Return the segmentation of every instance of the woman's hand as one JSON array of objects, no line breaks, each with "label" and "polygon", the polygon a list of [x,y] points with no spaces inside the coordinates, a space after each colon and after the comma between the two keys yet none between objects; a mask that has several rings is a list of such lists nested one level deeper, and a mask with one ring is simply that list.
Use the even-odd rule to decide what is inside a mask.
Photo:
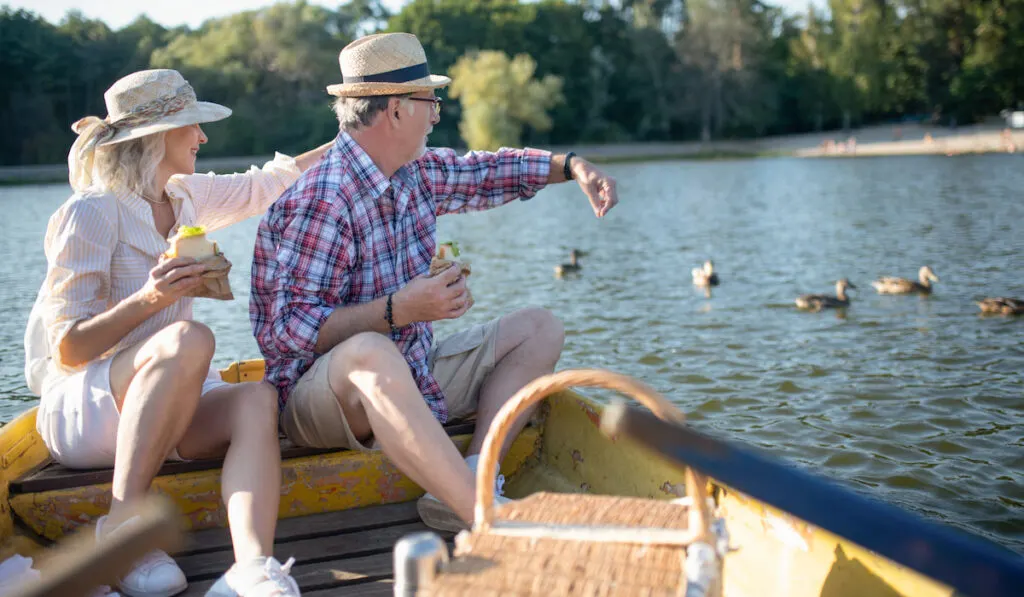
[{"label": "woman's hand", "polygon": [[207,267],[203,264],[197,263],[195,259],[184,257],[176,257],[161,262],[150,271],[149,278],[143,288],[139,290],[140,297],[147,303],[162,309],[172,304],[205,282],[201,276]]}]

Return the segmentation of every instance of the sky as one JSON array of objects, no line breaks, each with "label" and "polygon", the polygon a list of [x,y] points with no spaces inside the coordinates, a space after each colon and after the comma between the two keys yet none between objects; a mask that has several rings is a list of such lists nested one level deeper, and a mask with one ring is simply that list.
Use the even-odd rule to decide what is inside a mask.
[{"label": "sky", "polygon": [[[88,18],[101,19],[114,29],[118,29],[131,22],[144,11],[149,18],[167,27],[187,25],[193,29],[209,18],[219,17],[246,10],[256,9],[273,4],[273,0],[165,0],[161,2],[140,3],[136,0],[38,0],[22,1],[0,0],[0,4],[16,8],[28,9],[53,23],[58,23],[69,10],[78,9]],[[826,0],[766,0],[770,3],[782,6],[792,12],[804,12],[810,2],[822,7]],[[384,0],[385,6],[394,11],[404,4],[405,0]],[[338,1],[310,0],[310,3],[335,8],[343,2]]]}]

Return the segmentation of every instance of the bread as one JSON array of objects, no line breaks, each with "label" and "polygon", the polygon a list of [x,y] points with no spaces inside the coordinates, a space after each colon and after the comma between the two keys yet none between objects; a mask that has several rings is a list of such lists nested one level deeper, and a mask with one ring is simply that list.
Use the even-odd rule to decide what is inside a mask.
[{"label": "bread", "polygon": [[168,258],[181,257],[190,257],[198,261],[214,257],[218,254],[217,243],[207,240],[203,227],[182,226],[176,235],[169,240],[171,246],[165,254]]},{"label": "bread", "polygon": [[207,239],[203,228],[198,226],[181,226],[177,234],[169,240],[171,246],[164,254],[165,258],[185,257],[192,258],[201,263],[205,266],[205,271],[200,275],[205,279],[204,284],[191,291],[188,296],[200,298],[212,298],[220,300],[234,300],[228,277],[232,265],[220,251],[216,243]]},{"label": "bread", "polygon": [[[467,278],[471,273],[471,268],[469,263],[455,260],[453,257],[457,257],[459,253],[457,247],[452,243],[444,243],[439,245],[437,254],[432,258],[429,273],[429,277],[433,277],[449,269],[453,264],[459,267],[462,275]],[[466,291],[468,307],[472,307],[475,302],[467,285]]]},{"label": "bread", "polygon": [[460,262],[435,256],[431,260],[429,276],[432,277],[446,270],[454,264],[460,267],[461,273],[465,276],[469,276],[471,273],[471,268],[469,264],[464,262]]},{"label": "bread", "polygon": [[467,276],[471,275],[471,266],[467,263],[458,261],[454,259],[460,255],[457,243],[453,242],[445,242],[438,245],[437,252],[431,262],[429,276],[432,277],[443,271],[447,270],[452,264],[458,265],[461,269],[462,275]]}]

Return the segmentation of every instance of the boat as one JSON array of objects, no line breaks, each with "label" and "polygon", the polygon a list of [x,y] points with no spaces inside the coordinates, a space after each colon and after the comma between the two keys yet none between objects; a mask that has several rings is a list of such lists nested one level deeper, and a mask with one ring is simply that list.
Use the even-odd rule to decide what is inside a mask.
[{"label": "boat", "polygon": [[[307,596],[339,595],[393,595],[393,545],[402,538],[425,529],[416,512],[415,502],[424,492],[379,453],[297,448],[282,437],[282,488],[275,549],[277,559],[297,558],[291,573]],[[873,546],[862,546],[800,516],[799,494],[791,511],[785,511],[736,488],[743,483],[714,481],[716,470],[704,470],[711,478],[711,491],[718,514],[726,523],[731,551],[725,559],[724,594],[731,597],[952,596],[956,590],[935,577],[900,563],[899,552]],[[549,396],[500,463],[508,497],[524,497],[535,492],[594,493],[671,500],[684,496],[684,466],[626,437],[610,437],[600,430],[603,405],[575,390],[563,390]],[[35,428],[34,406],[0,429],[0,557],[37,555],[106,512],[110,502],[111,470],[70,470],[53,463]],[[233,560],[219,488],[220,460],[165,463],[153,484],[153,491],[169,498],[179,510],[188,533],[184,548],[173,554],[191,583],[184,595],[202,595]],[[262,379],[262,360],[236,362],[220,372],[223,380],[234,383]],[[444,427],[459,450],[465,450],[474,428],[472,421],[456,421]],[[728,457],[720,472],[736,480],[733,454],[713,447],[708,454]],[[1014,565],[1014,553],[986,542],[984,547]],[[819,520],[829,504],[814,504],[807,518]],[[927,549],[911,531],[917,550]],[[450,547],[453,535],[439,533]],[[984,576],[985,568],[971,568]]]}]

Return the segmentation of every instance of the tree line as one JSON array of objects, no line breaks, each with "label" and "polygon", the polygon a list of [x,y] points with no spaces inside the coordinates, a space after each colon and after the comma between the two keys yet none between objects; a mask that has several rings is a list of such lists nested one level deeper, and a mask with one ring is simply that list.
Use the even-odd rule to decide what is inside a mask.
[{"label": "tree line", "polygon": [[359,35],[379,31],[414,32],[424,44],[434,72],[448,73],[456,79],[431,141],[439,146],[488,145],[511,138],[532,145],[737,138],[851,127],[869,123],[918,119],[945,124],[973,122],[1024,102],[1024,0],[828,0],[828,11],[793,15],[761,0],[540,0],[413,0],[392,15],[376,0],[353,0],[334,9],[292,1],[205,22],[197,28],[166,28],[142,16],[118,31],[73,11],[55,25],[26,10],[0,8],[0,165],[64,162],[73,137],[69,125],[84,114],[105,115],[102,93],[118,77],[144,68],[176,68],[190,80],[200,97],[232,107],[234,116],[210,127],[211,139],[203,153],[208,156],[251,155],[305,149],[333,136],[337,127],[324,86],[340,81],[337,53]]}]

